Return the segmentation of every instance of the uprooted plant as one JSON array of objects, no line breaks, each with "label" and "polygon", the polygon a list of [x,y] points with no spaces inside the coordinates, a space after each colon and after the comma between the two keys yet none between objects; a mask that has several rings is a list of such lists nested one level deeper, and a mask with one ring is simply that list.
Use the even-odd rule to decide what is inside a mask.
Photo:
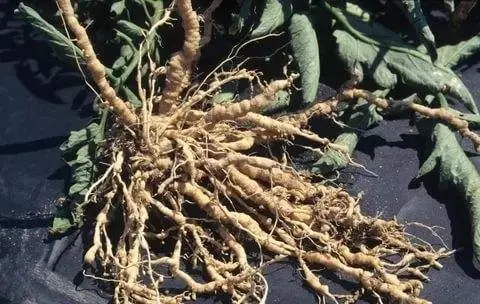
[{"label": "uprooted plant", "polygon": [[[96,155],[107,166],[95,174],[96,180],[91,183],[87,177],[82,200],[74,216],[82,218],[85,204],[94,205],[96,211],[93,244],[85,253],[84,262],[96,266],[101,275],[98,279],[113,282],[115,303],[178,303],[202,294],[226,293],[236,302],[265,302],[269,287],[262,273],[266,265],[285,259],[296,262],[310,288],[320,296],[334,301],[353,302],[364,295],[404,303],[429,303],[420,297],[428,268],[441,268],[439,259],[450,254],[444,248],[436,249],[425,242],[413,241],[398,222],[362,214],[358,198],[294,168],[286,152],[274,153],[268,147],[274,144],[288,146],[297,138],[308,140],[311,148],[322,153],[333,151],[350,160],[348,148],[308,130],[308,121],[315,116],[334,117],[340,103],[352,103],[363,100],[383,110],[401,107],[426,117],[442,121],[472,141],[478,150],[480,138],[469,129],[469,124],[465,117],[445,108],[433,108],[410,101],[396,101],[384,99],[357,87],[364,70],[352,70],[352,79],[331,99],[311,104],[298,112],[268,116],[262,113],[272,105],[280,92],[294,89],[294,82],[299,76],[284,66],[284,78],[265,83],[261,79],[261,74],[238,65],[226,67],[241,46],[216,68],[198,81],[195,67],[201,57],[200,50],[212,37],[212,13],[222,1],[213,1],[200,19],[189,0],[176,0],[155,17],[147,32],[139,31],[143,36],[134,65],[127,67],[128,74],[137,72],[135,86],[139,100],[138,108],[132,105],[133,100],[122,100],[116,91],[134,94],[125,82],[112,84],[108,77],[114,79],[98,59],[85,29],[77,19],[70,0],[57,0],[63,20],[76,42],[77,48],[68,40],[64,42],[85,64],[98,91],[103,115],[100,125],[93,124],[83,133],[76,133],[75,137],[84,137],[101,146]],[[171,56],[167,65],[161,65],[149,52],[152,32],[173,21],[170,14],[174,11],[179,15],[184,32],[183,47]],[[311,269],[318,266],[356,281],[359,288],[348,294],[335,294]],[[219,105],[212,100],[226,85],[240,81],[255,89],[255,95],[240,101],[230,100]],[[182,281],[184,288],[177,293],[165,293],[164,286],[171,278]],[[66,143],[64,149],[76,149],[78,154],[88,153],[90,146],[75,147]],[[195,275],[195,269],[200,269],[207,275],[202,278]],[[106,127],[105,135],[97,130]],[[255,260],[251,254],[259,252]]]}]

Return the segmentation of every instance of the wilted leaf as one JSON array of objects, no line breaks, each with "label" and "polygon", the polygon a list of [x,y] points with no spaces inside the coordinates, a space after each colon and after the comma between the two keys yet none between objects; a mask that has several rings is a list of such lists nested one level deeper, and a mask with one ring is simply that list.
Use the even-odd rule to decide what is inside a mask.
[{"label": "wilted leaf", "polygon": [[339,56],[351,72],[360,72],[361,76],[365,74],[372,78],[381,88],[393,88],[399,83],[408,86],[411,90],[426,94],[434,94],[447,90],[446,94],[463,102],[471,111],[478,113],[474,100],[469,91],[458,76],[450,69],[441,65],[432,63],[430,57],[417,51],[412,45],[404,43],[398,35],[380,24],[373,22],[366,22],[353,15],[330,6],[330,10],[341,25],[334,33],[338,47]]},{"label": "wilted leaf", "polygon": [[260,18],[260,22],[250,35],[253,37],[259,37],[263,36],[272,32],[277,28],[285,23],[292,14],[292,4],[290,0],[266,0],[265,7]]},{"label": "wilted leaf", "polygon": [[421,42],[424,44],[433,60],[435,60],[438,56],[436,48],[435,38],[425,18],[421,7],[420,0],[397,0],[396,2],[402,10],[415,30]]},{"label": "wilted leaf", "polygon": [[302,87],[303,103],[311,103],[315,99],[318,89],[320,74],[320,68],[319,49],[316,34],[309,19],[306,15],[298,14],[294,14],[291,19],[291,23],[289,27],[289,31],[291,38],[291,43],[294,57],[299,67]]},{"label": "wilted leaf", "polygon": [[438,48],[438,54],[439,56],[437,62],[438,64],[443,65],[450,68],[456,66],[460,61],[465,59],[479,52],[480,52],[480,34],[477,35],[465,41],[463,41],[455,45],[448,45]]},{"label": "wilted leaf", "polygon": [[[464,200],[467,204],[470,214],[473,239],[473,248],[476,259],[480,261],[480,176],[476,168],[466,155],[456,138],[454,133],[446,126],[438,122],[433,128],[433,133],[430,126],[423,126],[421,131],[431,133],[431,139],[434,144],[433,150],[428,159],[424,162],[419,171],[419,178],[435,170],[439,171],[439,181],[440,185],[454,187],[464,198]],[[423,122],[428,125],[431,122]]]},{"label": "wilted leaf", "polygon": [[67,37],[59,31],[58,31],[56,27],[52,25],[42,18],[35,10],[30,7],[20,3],[18,7],[15,11],[16,14],[32,26],[41,34],[43,38],[49,42],[56,57],[69,63],[75,63],[75,57],[82,65],[84,63],[83,56],[83,52]]}]

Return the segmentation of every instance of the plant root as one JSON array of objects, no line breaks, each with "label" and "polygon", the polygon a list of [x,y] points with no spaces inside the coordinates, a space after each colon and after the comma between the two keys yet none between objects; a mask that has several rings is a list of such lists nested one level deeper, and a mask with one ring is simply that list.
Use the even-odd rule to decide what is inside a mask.
[{"label": "plant root", "polygon": [[[402,303],[429,303],[419,296],[428,269],[441,267],[438,260],[450,254],[410,239],[401,225],[394,220],[385,220],[363,214],[357,199],[342,189],[313,182],[311,178],[261,152],[260,145],[291,140],[299,136],[309,140],[314,147],[344,149],[305,129],[309,118],[316,115],[333,115],[338,100],[319,103],[302,112],[273,118],[259,113],[273,101],[276,91],[290,88],[295,75],[271,82],[257,95],[251,99],[225,105],[212,105],[211,97],[222,85],[239,77],[253,81],[257,78],[253,73],[240,70],[222,74],[185,92],[195,61],[199,59],[200,29],[197,16],[188,0],[177,0],[176,5],[185,33],[183,49],[172,57],[168,66],[163,91],[154,86],[146,96],[162,93],[151,100],[159,100],[158,109],[144,105],[141,125],[148,124],[148,128],[127,128],[130,124],[137,121],[136,114],[107,89],[103,95],[120,119],[112,125],[105,155],[113,155],[110,170],[95,183],[95,200],[100,210],[96,218],[93,245],[86,252],[85,263],[102,266],[104,280],[114,282],[114,303],[176,303],[195,299],[198,294],[228,293],[234,302],[264,303],[269,288],[261,272],[265,266],[278,260],[287,258],[298,263],[307,283],[315,293],[336,303],[344,296],[332,294],[311,269],[316,265],[336,274],[349,277],[357,283],[360,291],[346,298],[352,300],[364,293]],[[59,5],[71,30],[76,34],[77,42],[85,52],[89,69],[100,88],[105,87],[103,67],[96,58],[83,28],[78,25],[69,0],[59,0]],[[180,291],[167,293],[163,287],[173,277],[184,284]],[[120,213],[123,221],[119,227],[112,227],[113,218]],[[111,229],[122,231],[118,239],[113,239]],[[253,156],[245,152],[258,147],[258,155]],[[206,276],[195,276],[196,269],[202,271]],[[258,252],[256,261],[249,255]]]}]

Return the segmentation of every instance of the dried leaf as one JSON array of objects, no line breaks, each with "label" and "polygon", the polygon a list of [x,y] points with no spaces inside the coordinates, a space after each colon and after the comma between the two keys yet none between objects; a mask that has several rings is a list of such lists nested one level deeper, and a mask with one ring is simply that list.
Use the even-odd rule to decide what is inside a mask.
[{"label": "dried leaf", "polygon": [[56,57],[69,63],[75,63],[75,57],[82,65],[84,62],[83,57],[83,53],[70,39],[60,32],[57,28],[46,21],[32,8],[22,3],[21,2],[15,12],[16,15],[24,20],[36,29],[42,36],[45,39],[49,42]]},{"label": "dried leaf", "polygon": [[265,7],[260,18],[260,22],[256,28],[252,31],[251,36],[255,38],[256,37],[260,37],[268,34],[272,32],[279,27],[284,24],[292,14],[292,4],[290,0],[266,0]]},{"label": "dried leaf", "polygon": [[302,87],[303,101],[304,104],[308,104],[314,101],[318,90],[320,74],[320,69],[319,48],[316,34],[309,19],[306,15],[298,14],[294,14],[291,19],[289,30],[291,38],[291,43],[294,57],[299,67]]},{"label": "dried leaf", "polygon": [[438,123],[433,128],[433,133],[428,127],[423,127],[422,131],[431,134],[431,139],[434,144],[433,151],[420,168],[418,176],[421,177],[435,170],[439,171],[439,181],[440,185],[454,187],[464,198],[464,200],[467,204],[470,214],[473,239],[473,248],[476,259],[480,261],[480,176],[476,168],[466,155],[456,138],[454,133],[445,125]]},{"label": "dried leaf", "polygon": [[430,57],[417,51],[412,45],[404,43],[398,35],[378,23],[365,21],[346,11],[331,7],[325,4],[341,25],[334,32],[338,49],[339,56],[351,72],[359,72],[362,78],[365,74],[374,80],[381,88],[393,88],[399,83],[407,86],[412,90],[426,94],[434,94],[446,91],[446,94],[461,101],[474,113],[478,113],[473,97],[461,80],[451,69],[432,62]]}]

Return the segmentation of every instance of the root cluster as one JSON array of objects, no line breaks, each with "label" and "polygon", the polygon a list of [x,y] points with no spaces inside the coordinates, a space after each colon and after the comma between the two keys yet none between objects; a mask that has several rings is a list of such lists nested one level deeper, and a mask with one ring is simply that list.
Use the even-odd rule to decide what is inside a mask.
[{"label": "root cluster", "polygon": [[[352,302],[364,294],[403,303],[429,303],[419,296],[429,268],[441,268],[438,260],[448,254],[428,245],[415,243],[408,238],[403,226],[394,221],[367,216],[361,212],[359,201],[342,189],[314,182],[307,176],[296,171],[281,153],[270,155],[261,148],[275,142],[290,141],[300,136],[323,149],[343,149],[305,128],[308,117],[334,109],[336,102],[330,101],[298,113],[274,118],[262,115],[262,111],[273,102],[278,91],[290,88],[296,76],[292,75],[266,84],[259,83],[255,73],[242,69],[213,73],[200,84],[191,83],[191,73],[200,53],[201,27],[189,1],[177,0],[176,7],[185,30],[185,42],[182,50],[174,55],[166,69],[166,84],[162,91],[158,89],[155,63],[151,62],[152,71],[145,90],[139,84],[143,107],[135,112],[116,96],[96,73],[104,67],[97,60],[88,66],[101,90],[106,104],[113,109],[117,119],[110,131],[106,154],[111,158],[111,166],[88,193],[93,193],[99,212],[96,218],[92,247],[85,253],[85,262],[96,266],[103,271],[102,277],[115,284],[114,299],[116,303],[177,303],[204,294],[227,293],[236,302],[265,302],[269,286],[261,273],[266,265],[284,258],[296,262],[308,285],[314,292],[335,302],[343,300]],[[261,92],[252,98],[225,105],[211,104],[211,97],[227,82],[243,79],[261,86]],[[358,283],[358,289],[348,295],[334,294],[312,268],[321,268]],[[58,0],[59,5],[87,58],[94,55],[92,47],[80,44],[89,42],[85,32],[78,29],[69,0]],[[181,284],[176,292],[166,292],[172,279]],[[111,231],[121,230],[119,236]]]}]

